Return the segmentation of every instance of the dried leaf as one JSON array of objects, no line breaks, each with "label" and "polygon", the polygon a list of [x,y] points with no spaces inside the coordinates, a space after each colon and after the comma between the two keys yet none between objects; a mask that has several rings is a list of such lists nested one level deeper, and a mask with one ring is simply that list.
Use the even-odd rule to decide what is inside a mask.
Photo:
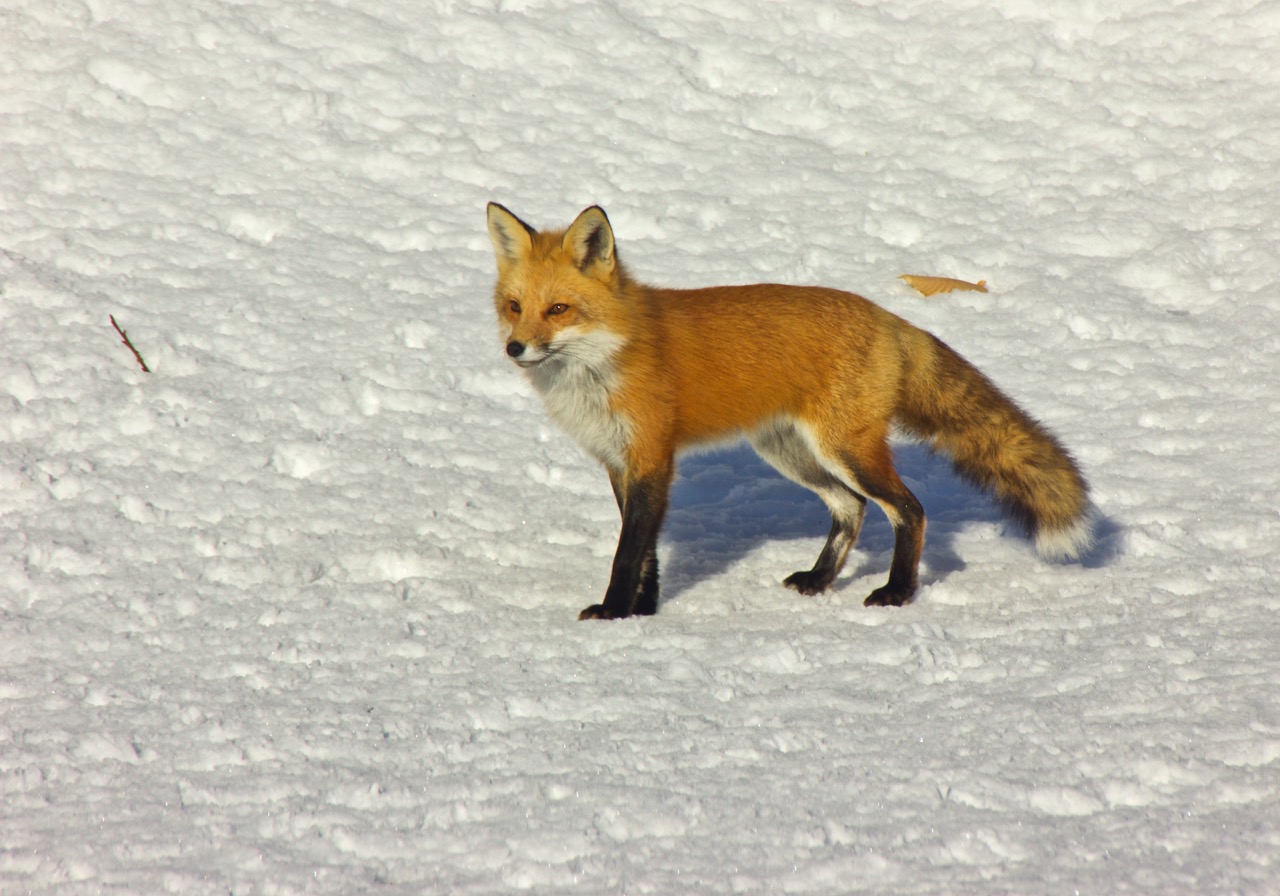
[{"label": "dried leaf", "polygon": [[926,297],[953,291],[970,291],[987,292],[985,280],[981,280],[976,283],[950,278],[943,277],[923,276],[904,274],[899,277]]}]

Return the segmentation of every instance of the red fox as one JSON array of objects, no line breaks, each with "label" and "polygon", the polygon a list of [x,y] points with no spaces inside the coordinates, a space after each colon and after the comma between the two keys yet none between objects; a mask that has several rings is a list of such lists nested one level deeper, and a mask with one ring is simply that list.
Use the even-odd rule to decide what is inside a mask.
[{"label": "red fox", "polygon": [[888,438],[896,426],[949,456],[959,474],[985,489],[1034,537],[1039,553],[1049,558],[1078,558],[1092,541],[1092,512],[1085,479],[1059,441],[942,341],[860,296],[834,289],[767,284],[676,290],[648,287],[634,280],[619,259],[610,222],[600,207],[587,208],[563,231],[539,232],[494,202],[486,212],[498,270],[494,299],[507,354],[527,375],[553,419],[607,469],[623,521],[605,598],[581,611],[579,619],[611,619],[656,613],[659,591],[656,546],[680,449],[743,436],[779,473],[819,494],[833,515],[829,535],[812,569],[793,573],[783,583],[805,595],[819,594],[833,584],[858,536],[868,498],[887,514],[896,537],[888,580],[866,598],[865,605],[900,606],[914,598],[925,529],[925,512],[894,469]]}]

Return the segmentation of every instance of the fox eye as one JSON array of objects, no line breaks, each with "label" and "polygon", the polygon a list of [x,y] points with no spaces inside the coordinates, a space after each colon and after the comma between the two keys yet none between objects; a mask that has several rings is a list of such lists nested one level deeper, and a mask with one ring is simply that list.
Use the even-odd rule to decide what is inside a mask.
[{"label": "fox eye", "polygon": [[521,313],[521,307],[520,303],[514,300],[510,300],[508,304],[509,310],[513,313],[517,315]]},{"label": "fox eye", "polygon": [[569,306],[564,303],[555,303],[547,310],[547,314],[550,316],[562,315],[569,310]]}]

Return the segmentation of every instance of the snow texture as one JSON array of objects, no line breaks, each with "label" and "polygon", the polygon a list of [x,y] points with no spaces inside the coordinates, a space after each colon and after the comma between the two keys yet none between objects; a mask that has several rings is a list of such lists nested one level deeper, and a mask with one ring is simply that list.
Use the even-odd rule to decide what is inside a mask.
[{"label": "snow texture", "polygon": [[[1035,0],[851,2],[342,0],[7,0],[0,16],[0,893],[445,893],[1275,893],[1280,887],[1279,379],[1275,359],[1280,320],[1280,5],[1254,0],[1047,4]],[[663,539],[664,601],[656,618],[587,624],[574,617],[603,593],[619,523],[606,478],[549,420],[497,341],[484,206],[492,198],[537,225],[562,226],[593,202],[609,210],[623,256],[643,279],[675,287],[764,280],[833,285],[861,292],[949,341],[1053,429],[1082,461],[1103,519],[1099,547],[1083,564],[1048,564],[941,461],[904,444],[899,466],[930,516],[919,600],[902,610],[861,606],[887,573],[892,532],[876,511],[834,592],[809,600],[778,585],[815,558],[828,524],[821,503],[736,446],[684,460]],[[986,280],[991,291],[922,298],[896,278],[904,272]],[[154,372],[143,373],[108,321],[113,314]]]}]

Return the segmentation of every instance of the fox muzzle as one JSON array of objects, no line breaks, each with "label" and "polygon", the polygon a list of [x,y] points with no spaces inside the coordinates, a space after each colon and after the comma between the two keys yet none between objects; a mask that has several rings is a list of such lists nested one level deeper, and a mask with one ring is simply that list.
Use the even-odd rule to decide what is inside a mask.
[{"label": "fox muzzle", "polygon": [[512,339],[506,346],[506,353],[517,365],[523,368],[529,368],[539,365],[549,357],[551,353],[544,349],[540,349]]}]

